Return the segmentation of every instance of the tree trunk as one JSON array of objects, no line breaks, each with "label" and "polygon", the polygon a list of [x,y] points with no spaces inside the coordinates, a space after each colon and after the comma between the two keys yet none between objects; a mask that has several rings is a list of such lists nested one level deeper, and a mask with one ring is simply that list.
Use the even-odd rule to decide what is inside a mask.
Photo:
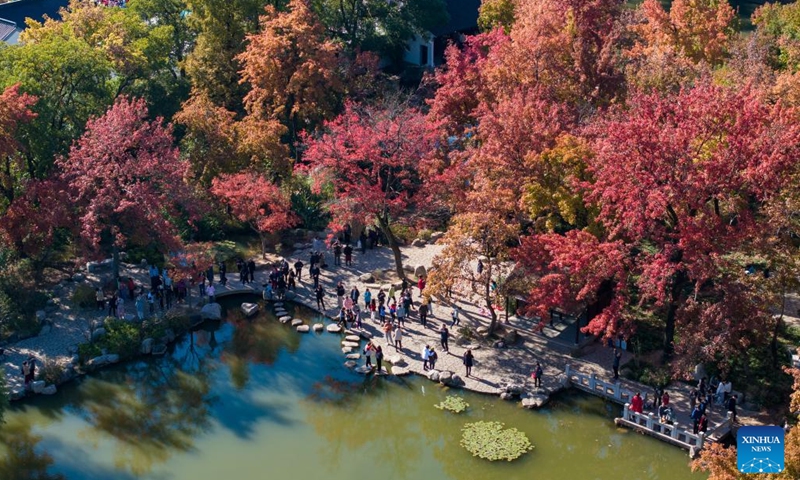
[{"label": "tree trunk", "polygon": [[403,269],[402,258],[401,252],[396,238],[391,230],[388,219],[384,217],[378,217],[378,223],[381,230],[387,238],[394,257],[397,276],[402,279],[405,278],[405,273]]},{"label": "tree trunk", "polygon": [[664,360],[670,359],[674,351],[675,323],[675,319],[678,306],[678,302],[681,291],[685,285],[686,281],[686,273],[680,270],[676,275],[671,290],[671,296],[666,317],[664,335]]},{"label": "tree trunk", "polygon": [[261,234],[259,234],[261,247],[262,258],[266,260],[266,245],[267,239],[265,235]]},{"label": "tree trunk", "polygon": [[772,361],[772,367],[777,370],[780,365],[778,351],[779,353],[779,348],[778,337],[783,325],[783,317],[785,312],[786,300],[786,289],[784,288],[782,292],[782,301],[780,314],[777,316],[775,326],[774,328],[770,346]]},{"label": "tree trunk", "polygon": [[487,336],[491,335],[497,326],[498,317],[496,312],[492,303],[491,281],[492,275],[492,268],[491,261],[490,259],[488,267],[486,279],[483,283],[484,295],[484,299],[491,316],[491,320],[487,334]]},{"label": "tree trunk", "polygon": [[119,248],[115,245],[113,246],[112,261],[112,267],[114,283],[116,291],[118,292],[120,286],[119,282],[120,274],[120,261]]}]

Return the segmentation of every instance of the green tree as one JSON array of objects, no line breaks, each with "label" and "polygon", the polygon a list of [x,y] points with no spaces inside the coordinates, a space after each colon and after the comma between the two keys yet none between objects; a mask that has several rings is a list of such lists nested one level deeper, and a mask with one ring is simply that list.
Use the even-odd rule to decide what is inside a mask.
[{"label": "green tree", "polygon": [[430,30],[448,22],[448,17],[445,2],[441,0],[408,0],[404,2],[380,0],[312,0],[312,7],[328,30],[330,36],[338,39],[351,51],[363,50],[376,52],[394,61],[401,61],[407,41],[417,35],[424,35]]}]

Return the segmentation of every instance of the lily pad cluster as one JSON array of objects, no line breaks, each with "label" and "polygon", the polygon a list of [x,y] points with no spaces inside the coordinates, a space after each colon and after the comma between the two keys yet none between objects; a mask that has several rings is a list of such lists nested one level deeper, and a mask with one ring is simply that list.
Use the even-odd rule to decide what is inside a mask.
[{"label": "lily pad cluster", "polygon": [[463,427],[461,445],[475,456],[492,461],[501,460],[511,461],[521,456],[533,448],[525,433],[513,428],[504,429],[504,423],[498,422],[477,421],[479,422],[469,423]]},{"label": "lily pad cluster", "polygon": [[433,406],[441,410],[447,410],[454,413],[460,413],[465,411],[469,406],[469,405],[462,397],[453,395],[448,395],[443,401]]}]

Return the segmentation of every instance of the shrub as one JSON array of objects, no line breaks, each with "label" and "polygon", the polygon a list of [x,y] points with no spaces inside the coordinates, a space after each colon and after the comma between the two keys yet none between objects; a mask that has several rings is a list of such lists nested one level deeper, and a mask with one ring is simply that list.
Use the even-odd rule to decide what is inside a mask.
[{"label": "shrub", "polygon": [[143,259],[147,261],[147,263],[160,267],[164,267],[164,256],[153,243],[147,246],[131,246],[126,249],[126,263],[137,265],[140,264]]},{"label": "shrub", "polygon": [[36,311],[45,307],[48,298],[45,294],[23,284],[21,279],[15,279],[4,275],[0,280],[0,332],[4,336],[15,332],[23,336],[38,333],[40,326],[35,314]]},{"label": "shrub", "polygon": [[392,232],[397,239],[401,244],[408,244],[416,238],[417,234],[416,230],[409,226],[401,224],[396,224],[391,227]]},{"label": "shrub", "polygon": [[[190,319],[188,315],[169,310],[161,323],[165,329],[167,328],[172,329],[176,334],[183,332],[188,331],[190,327]],[[157,336],[152,338],[158,338]]]},{"label": "shrub", "polygon": [[102,354],[101,349],[97,344],[93,343],[82,343],[78,345],[78,355],[81,363],[85,363],[92,358],[94,358]]},{"label": "shrub", "polygon": [[65,371],[65,367],[54,360],[46,357],[42,363],[42,367],[40,372],[41,378],[48,384],[55,384],[59,383]]},{"label": "shrub", "polygon": [[141,341],[140,330],[137,326],[126,322],[111,318],[107,318],[105,322],[106,335],[98,341],[98,345],[102,348],[106,348],[109,353],[114,353],[119,355],[121,359],[126,359],[135,356],[139,350]]},{"label": "shrub", "polygon": [[324,229],[328,224],[330,220],[330,215],[325,206],[326,198],[331,196],[329,191],[324,190],[319,193],[314,193],[311,188],[311,181],[310,177],[295,176],[291,186],[292,190],[291,199],[292,209],[300,219],[302,228],[315,231]]},{"label": "shrub", "polygon": [[463,427],[461,445],[475,456],[492,461],[499,460],[512,461],[533,448],[526,435],[514,428],[504,429],[504,424],[500,422],[477,421],[479,422],[469,423]]},{"label": "shrub", "polygon": [[429,229],[422,229],[417,232],[417,238],[423,239],[427,241],[429,241],[433,232]]},{"label": "shrub", "polygon": [[453,413],[460,413],[466,411],[469,405],[462,397],[453,395],[448,395],[443,401],[436,405],[433,405],[437,408],[441,410],[447,410]]},{"label": "shrub", "polygon": [[81,308],[96,308],[97,304],[95,289],[86,284],[77,285],[77,287],[73,293],[71,300],[73,304]]}]

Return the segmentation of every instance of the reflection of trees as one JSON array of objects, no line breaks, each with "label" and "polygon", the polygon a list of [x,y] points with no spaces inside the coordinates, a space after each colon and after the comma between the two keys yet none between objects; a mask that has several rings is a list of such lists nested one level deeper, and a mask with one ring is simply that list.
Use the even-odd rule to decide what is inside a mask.
[{"label": "reflection of trees", "polygon": [[345,382],[328,376],[314,385],[306,403],[308,407],[307,420],[323,438],[328,439],[327,450],[320,455],[327,457],[321,463],[335,466],[342,457],[343,449],[356,449],[368,446],[375,450],[375,462],[382,464],[390,463],[392,472],[399,478],[406,478],[421,456],[426,444],[419,430],[419,422],[409,421],[414,415],[407,412],[409,404],[407,395],[391,395],[387,387],[388,379],[369,375],[360,383]]},{"label": "reflection of trees", "polygon": [[46,453],[36,453],[36,446],[42,437],[32,434],[30,425],[20,422],[11,422],[0,428],[0,451],[2,455],[0,459],[0,478],[4,480],[65,480],[65,476],[58,474],[50,474],[46,471],[54,463],[52,457]]},{"label": "reflection of trees", "polygon": [[[116,438],[115,465],[119,468],[129,468],[135,475],[149,472],[154,463],[166,461],[174,451],[189,451],[193,445],[193,437],[209,426],[210,389],[209,368],[201,358],[194,372],[175,358],[167,358],[156,363],[136,365],[127,371],[125,379],[113,378],[108,380],[94,379],[87,381],[83,389],[81,405],[85,410],[88,422],[95,428],[85,430],[81,435],[98,443],[104,434]],[[197,357],[188,353],[186,360],[193,364]]]},{"label": "reflection of trees", "polygon": [[223,356],[223,360],[230,368],[233,386],[238,389],[243,389],[250,379],[248,362],[270,365],[276,361],[282,349],[286,349],[291,353],[296,352],[300,345],[300,335],[283,325],[275,322],[263,322],[257,321],[251,322],[245,319],[240,319],[232,322],[234,326],[231,340],[226,346],[226,352]]}]

